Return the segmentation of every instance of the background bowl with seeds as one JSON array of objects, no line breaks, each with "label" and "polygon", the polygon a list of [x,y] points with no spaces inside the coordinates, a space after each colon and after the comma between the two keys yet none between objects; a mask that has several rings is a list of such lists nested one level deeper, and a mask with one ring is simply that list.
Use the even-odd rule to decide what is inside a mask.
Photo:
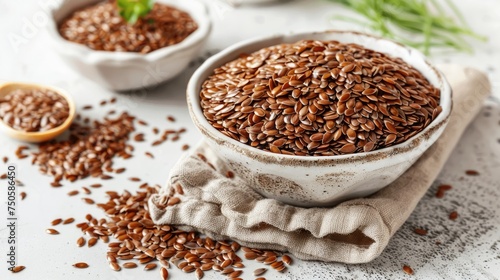
[{"label": "background bowl with seeds", "polygon": [[8,83],[0,84],[0,128],[4,133],[13,138],[21,141],[37,143],[47,141],[52,139],[63,133],[71,124],[75,116],[75,105],[70,95],[63,90],[58,88],[42,85],[10,82]]},{"label": "background bowl with seeds", "polygon": [[204,3],[198,0],[188,1],[160,0],[155,3],[150,13],[144,18],[139,20],[134,24],[126,22],[119,14],[119,10],[112,1],[92,0],[65,0],[53,10],[47,26],[54,49],[69,65],[84,76],[109,89],[120,91],[144,88],[159,84],[173,78],[182,72],[188,65],[190,61],[200,53],[211,31],[211,24],[207,9]]},{"label": "background bowl with seeds", "polygon": [[328,31],[269,37],[245,41],[232,46],[208,59],[193,75],[187,89],[188,105],[193,122],[205,137],[207,142],[237,175],[241,176],[262,195],[300,206],[330,206],[345,200],[372,194],[392,182],[408,169],[439,136],[446,126],[451,109],[451,90],[444,76],[426,60],[420,52],[388,40],[356,32]]}]

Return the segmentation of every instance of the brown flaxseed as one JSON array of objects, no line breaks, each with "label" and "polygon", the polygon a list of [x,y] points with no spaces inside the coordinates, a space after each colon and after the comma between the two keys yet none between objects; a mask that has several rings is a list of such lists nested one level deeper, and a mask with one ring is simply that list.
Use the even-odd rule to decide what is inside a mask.
[{"label": "brown flaxseed", "polygon": [[478,176],[480,173],[478,171],[474,170],[466,170],[466,175],[473,176]]},{"label": "brown flaxseed", "polygon": [[63,221],[61,218],[60,218],[53,220],[51,223],[51,225],[55,226],[59,224]]},{"label": "brown flaxseed", "polygon": [[416,234],[421,235],[427,235],[428,231],[424,229],[420,228],[415,228],[414,231]]},{"label": "brown flaxseed", "polygon": [[15,266],[14,269],[13,267],[11,271],[14,273],[16,273],[20,272],[26,268],[25,266],[19,265],[20,266]]},{"label": "brown flaxseed", "polygon": [[84,237],[79,237],[81,238],[78,238],[76,243],[78,247],[83,247],[85,245],[86,241]]},{"label": "brown flaxseed", "polygon": [[71,217],[72,218],[68,218],[62,222],[64,223],[62,224],[69,224],[74,222],[75,220],[75,219]]},{"label": "brown flaxseed", "polygon": [[79,262],[72,265],[74,266],[74,267],[82,269],[87,268],[90,266],[87,263],[83,262]]},{"label": "brown flaxseed", "polygon": [[69,192],[68,191],[68,196],[74,196],[80,193],[79,192],[78,190],[74,190]]},{"label": "brown flaxseed", "polygon": [[334,41],[311,41],[267,47],[249,55],[243,56],[220,67],[202,84],[200,96],[203,113],[208,122],[223,134],[235,140],[259,149],[276,153],[305,156],[328,156],[372,151],[404,142],[421,131],[435,119],[442,109],[439,105],[441,91],[431,85],[422,74],[402,60],[352,44],[344,44]]},{"label": "brown flaxseed", "polygon": [[88,204],[94,204],[95,203],[93,199],[89,198],[82,198],[83,201]]},{"label": "brown flaxseed", "polygon": [[24,200],[26,198],[27,194],[26,192],[20,192],[20,196],[21,200]]},{"label": "brown flaxseed", "polygon": [[94,121],[92,127],[88,126],[83,126],[73,122],[70,128],[70,136],[68,140],[57,142],[46,142],[39,145],[39,151],[34,154],[33,163],[39,166],[39,169],[42,173],[54,176],[55,181],[51,185],[55,187],[61,186],[59,182],[64,179],[72,181],[90,176],[95,177],[101,177],[106,169],[112,166],[112,159],[116,156],[126,158],[130,156],[126,151],[126,143],[130,133],[135,130],[133,123],[134,118],[126,113],[122,113],[117,119],[106,119],[102,122]]},{"label": "brown flaxseed", "polygon": [[133,262],[127,262],[123,264],[122,267],[125,268],[130,269],[132,268],[136,268],[137,266],[137,264]]},{"label": "brown flaxseed", "polygon": [[146,265],[145,264],[144,270],[152,270],[156,268],[157,266],[158,265],[154,263],[150,263]]},{"label": "brown flaxseed", "polygon": [[164,267],[163,266],[160,270],[160,274],[162,278],[162,280],[167,280],[169,275],[168,270]]},{"label": "brown flaxseed", "polygon": [[185,151],[189,149],[191,147],[187,144],[185,144],[182,146],[182,150]]},{"label": "brown flaxseed", "polygon": [[449,218],[451,220],[456,220],[458,217],[458,212],[456,211],[454,211],[450,213]]},{"label": "brown flaxseed", "polygon": [[129,24],[119,15],[119,11],[114,3],[105,1],[76,11],[66,19],[62,23],[59,27],[59,32],[66,39],[78,43],[83,44],[92,49],[108,51],[122,51],[146,53],[181,42],[198,28],[195,21],[191,18],[189,14],[176,8],[160,3],[155,3],[153,8],[150,13],[143,18],[139,18],[135,24]]},{"label": "brown flaxseed", "polygon": [[415,274],[414,273],[413,269],[409,266],[405,265],[403,265],[403,270],[406,274],[411,275]]},{"label": "brown flaxseed", "polygon": [[7,163],[9,159],[7,158],[9,157],[4,156],[3,158],[3,162],[6,163]]},{"label": "brown flaxseed", "polygon": [[46,230],[46,233],[53,235],[56,235],[60,233],[57,231],[57,230],[49,228],[49,229]]}]

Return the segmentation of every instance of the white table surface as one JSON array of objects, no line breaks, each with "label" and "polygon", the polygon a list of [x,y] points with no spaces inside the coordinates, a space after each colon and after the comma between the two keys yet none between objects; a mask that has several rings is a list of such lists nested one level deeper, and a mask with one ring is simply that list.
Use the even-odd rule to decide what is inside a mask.
[{"label": "white table surface", "polygon": [[[291,31],[352,28],[363,29],[350,24],[332,21],[332,16],[343,11],[341,7],[325,1],[299,0],[272,5],[233,8],[215,0],[209,0],[213,18],[214,27],[204,55],[175,80],[148,90],[128,93],[114,93],[80,76],[64,64],[50,48],[43,27],[43,21],[34,28],[24,43],[16,47],[9,41],[13,34],[22,35],[27,22],[32,22],[43,12],[44,3],[59,2],[55,0],[31,0],[13,1],[1,0],[0,5],[0,80],[11,80],[35,82],[58,86],[67,89],[73,96],[79,107],[91,103],[97,110],[81,112],[84,116],[96,117],[111,109],[129,111],[150,123],[146,135],[152,140],[151,126],[157,126],[161,129],[187,127],[188,131],[179,142],[169,142],[152,149],[148,143],[136,145],[134,160],[116,160],[114,165],[127,167],[127,171],[110,181],[104,181],[104,187],[92,190],[90,197],[99,202],[106,201],[104,191],[136,190],[138,184],[126,180],[133,176],[144,178],[151,184],[163,184],[167,179],[169,170],[181,154],[180,145],[187,143],[193,146],[201,137],[190,121],[185,102],[184,89],[191,74],[203,58],[235,42],[252,37]],[[381,256],[369,264],[353,265],[330,263],[296,261],[286,274],[266,273],[267,279],[495,279],[500,277],[500,127],[500,104],[490,101],[469,128],[439,177],[409,219],[397,233]],[[148,272],[138,269],[115,272],[109,268],[105,259],[106,246],[100,243],[92,248],[77,248],[74,241],[81,235],[75,224],[55,227],[62,233],[56,236],[44,233],[53,219],[71,217],[83,222],[86,212],[98,217],[105,216],[96,206],[84,204],[81,200],[84,195],[69,197],[65,193],[100,181],[95,179],[80,180],[74,183],[65,182],[62,188],[50,188],[51,177],[41,175],[28,160],[17,160],[13,153],[19,143],[0,134],[0,157],[8,156],[18,169],[18,178],[27,186],[21,187],[28,195],[18,208],[18,264],[28,267],[22,272],[14,275],[7,271],[6,259],[7,249],[6,206],[0,207],[0,279],[160,279],[158,269]],[[500,35],[500,0],[461,0],[456,1],[472,27],[482,33],[491,35],[488,43],[472,42],[476,53],[468,54],[447,52],[434,55],[431,59],[436,62],[452,62],[473,66],[488,72],[493,85],[493,95],[500,99]],[[452,184],[454,188],[442,200],[434,197],[437,186],[442,183]],[[187,275],[171,268],[171,279],[195,279],[194,274]],[[115,105],[99,108],[98,102],[115,96],[119,99]],[[247,270],[243,279],[253,279],[250,272],[260,265],[246,260]],[[0,180],[0,201],[3,206],[6,199],[6,180]],[[419,236],[413,233],[413,227],[429,227],[428,236]],[[86,261],[92,268],[80,270],[73,268],[72,263]],[[410,265],[416,274],[410,277],[402,272],[402,264]],[[482,175],[475,177],[464,176],[466,169],[477,169]],[[447,218],[448,213],[455,209],[461,214],[455,222]],[[221,279],[220,274],[208,273],[204,279]],[[174,115],[178,120],[172,124],[165,120],[166,115]],[[144,157],[144,151],[154,151],[155,159]],[[6,172],[8,166],[2,162],[0,166],[0,174]]]}]

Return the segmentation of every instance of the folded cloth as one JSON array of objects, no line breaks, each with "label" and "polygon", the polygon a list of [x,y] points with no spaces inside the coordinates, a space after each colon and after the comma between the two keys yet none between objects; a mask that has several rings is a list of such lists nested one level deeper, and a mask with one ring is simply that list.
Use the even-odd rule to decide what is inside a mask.
[{"label": "folded cloth", "polygon": [[[368,262],[379,256],[393,235],[407,219],[417,204],[436,178],[464,130],[480,109],[490,90],[490,85],[486,75],[477,70],[456,65],[442,65],[440,68],[447,78],[453,90],[453,108],[449,123],[441,137],[437,141],[415,164],[398,179],[380,191],[368,197],[346,201],[331,208],[304,208],[286,205],[275,200],[263,197],[254,191],[238,176],[227,176],[228,169],[224,162],[203,142],[180,160],[171,171],[169,181],[159,194],[152,197],[149,203],[151,215],[155,223],[174,225],[181,229],[200,232],[216,239],[230,239],[252,248],[288,251],[300,259],[330,261],[349,263],[363,263]],[[165,207],[165,196],[177,196],[181,199],[178,204]],[[183,188],[180,192],[178,185]]]}]

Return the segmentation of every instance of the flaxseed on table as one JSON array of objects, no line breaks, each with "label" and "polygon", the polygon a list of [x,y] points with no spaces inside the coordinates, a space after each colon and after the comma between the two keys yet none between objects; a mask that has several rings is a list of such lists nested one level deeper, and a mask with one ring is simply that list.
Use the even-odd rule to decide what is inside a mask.
[{"label": "flaxseed on table", "polygon": [[223,134],[240,142],[269,152],[305,156],[328,156],[371,151],[401,143],[423,130],[441,111],[439,89],[432,86],[420,72],[402,60],[353,44],[344,44],[334,41],[318,41],[305,40],[290,44],[283,44],[265,48],[251,54],[242,54],[239,58],[220,67],[203,83],[200,94],[202,111],[209,123]]}]

